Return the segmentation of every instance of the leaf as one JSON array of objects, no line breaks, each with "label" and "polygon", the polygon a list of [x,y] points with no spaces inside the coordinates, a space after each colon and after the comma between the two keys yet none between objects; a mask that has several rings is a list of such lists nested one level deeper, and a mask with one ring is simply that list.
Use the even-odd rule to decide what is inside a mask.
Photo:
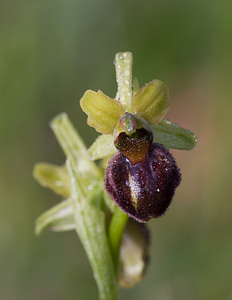
[{"label": "leaf", "polygon": [[101,91],[95,92],[91,90],[87,90],[81,99],[80,104],[82,109],[88,116],[88,124],[93,127],[99,132],[105,134],[112,134],[114,129],[116,126],[124,110],[122,104],[118,101],[107,96]]},{"label": "leaf", "polygon": [[35,231],[37,235],[41,234],[43,230],[47,228],[47,227],[51,227],[52,230],[57,231],[64,231],[71,230],[75,229],[75,224],[73,214],[73,203],[71,199],[66,199],[68,200],[63,201],[57,205],[48,210],[44,213],[37,219],[36,224]]},{"label": "leaf", "polygon": [[189,130],[185,129],[178,125],[174,123],[172,123],[168,120],[166,119],[161,121],[158,125],[152,126],[151,125],[153,132],[154,138],[154,142],[160,143],[164,145],[165,147],[170,149],[185,150],[192,150],[197,144],[197,139],[194,133],[193,133]]},{"label": "leaf", "polygon": [[52,164],[46,163],[40,163],[36,164],[33,171],[33,175],[34,177],[42,186],[47,187],[51,189],[56,193],[64,197],[69,197],[70,193],[70,185],[68,175],[68,173],[65,165],[63,166],[57,166]]},{"label": "leaf", "polygon": [[168,100],[168,89],[166,85],[162,82],[155,79],[142,87],[135,95],[132,100],[132,107],[135,112],[136,113],[143,118],[150,124],[155,125],[163,118],[167,111],[169,107]]},{"label": "leaf", "polygon": [[111,135],[100,135],[94,142],[90,147],[88,150],[91,160],[95,160],[104,158],[105,157],[110,156],[116,153],[117,150],[116,149],[113,142],[113,136]]}]

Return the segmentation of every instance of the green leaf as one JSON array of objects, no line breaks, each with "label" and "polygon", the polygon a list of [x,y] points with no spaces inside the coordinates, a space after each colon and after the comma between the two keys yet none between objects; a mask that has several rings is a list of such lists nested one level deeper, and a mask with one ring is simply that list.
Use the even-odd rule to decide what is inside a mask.
[{"label": "green leaf", "polygon": [[57,166],[52,164],[46,163],[40,163],[36,164],[33,171],[33,175],[34,177],[42,186],[47,187],[51,189],[56,193],[66,198],[69,197],[70,193],[70,185],[67,171],[66,166]]},{"label": "green leaf", "polygon": [[197,144],[197,139],[194,133],[193,133],[189,130],[185,129],[180,126],[165,119],[161,121],[158,125],[152,126],[151,125],[153,132],[154,138],[154,142],[160,143],[164,145],[166,147],[170,149],[185,150],[192,150]]},{"label": "green leaf", "polygon": [[74,207],[74,217],[76,226],[76,230],[83,246],[85,250],[94,273],[94,276],[97,282],[99,290],[99,296],[101,300],[116,300],[118,295],[118,287],[116,275],[105,229],[105,220],[104,213],[89,203],[83,192],[83,188],[80,183],[74,166],[68,161],[67,165],[70,177],[71,185],[71,195]]},{"label": "green leaf", "polygon": [[48,210],[44,213],[36,220],[36,224],[35,231],[38,235],[42,233],[42,231],[48,227],[51,227],[52,230],[57,231],[61,231],[74,230],[75,228],[75,224],[73,214],[73,203],[71,199],[66,199],[68,200],[63,201],[57,205]]},{"label": "green leaf", "polygon": [[114,129],[116,126],[124,110],[122,104],[118,101],[107,96],[101,91],[95,92],[91,90],[87,90],[81,99],[80,104],[82,109],[88,116],[88,124],[93,127],[99,132],[105,134],[112,134]]},{"label": "green leaf", "polygon": [[143,86],[133,98],[132,101],[132,107],[135,112],[136,113],[143,118],[150,124],[155,125],[163,118],[169,107],[168,100],[168,89],[166,85],[162,82],[158,80],[154,80],[149,83]]},{"label": "green leaf", "polygon": [[113,136],[111,135],[100,135],[94,142],[90,147],[88,150],[91,160],[95,160],[104,158],[105,157],[110,156],[116,153],[117,150],[116,149],[113,142]]}]

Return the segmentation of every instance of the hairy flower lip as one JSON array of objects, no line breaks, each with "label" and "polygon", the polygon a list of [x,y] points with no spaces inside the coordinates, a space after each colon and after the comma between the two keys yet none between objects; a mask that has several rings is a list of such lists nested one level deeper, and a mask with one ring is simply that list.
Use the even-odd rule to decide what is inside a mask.
[{"label": "hairy flower lip", "polygon": [[162,144],[153,143],[147,155],[146,161],[133,165],[130,162],[124,155],[118,152],[111,159],[105,173],[105,187],[107,192],[120,208],[133,218],[139,222],[147,222],[152,218],[156,218],[164,214],[171,202],[176,188],[179,184],[181,180],[181,175],[179,169],[176,164],[175,160],[167,149]]}]

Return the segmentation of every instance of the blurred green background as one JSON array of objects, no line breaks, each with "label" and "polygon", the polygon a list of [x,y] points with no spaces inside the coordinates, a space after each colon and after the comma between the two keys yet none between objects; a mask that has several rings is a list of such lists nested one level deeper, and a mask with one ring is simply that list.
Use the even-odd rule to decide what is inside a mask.
[{"label": "blurred green background", "polygon": [[0,222],[0,298],[10,300],[49,299],[53,300],[74,299],[97,299],[97,291],[86,256],[75,233],[52,233],[48,231],[39,238],[34,235],[34,221],[44,211],[61,199],[50,191],[42,188],[32,178],[33,165],[37,162],[44,161],[60,164],[64,163],[64,156],[47,124],[58,113],[66,111],[89,147],[98,134],[86,125],[86,116],[79,108],[79,100],[86,89],[101,90],[110,96],[115,96],[116,86],[113,59],[117,51],[132,51],[134,55],[134,75],[139,78],[141,85],[155,78],[162,80],[170,87],[171,109],[167,117],[194,132],[198,135],[198,147],[190,152],[178,151],[174,152],[183,176],[182,184],[178,189],[173,203],[165,217],[149,222],[152,238],[150,265],[145,280],[133,289],[121,291],[121,299],[196,300],[232,299],[231,277],[232,271],[232,196],[231,184],[232,148],[231,130],[232,126],[231,76],[232,64],[232,28],[231,15],[232,5],[227,1],[191,0],[169,0],[145,1],[129,0],[110,1],[70,0],[10,1],[2,0],[0,4]]}]

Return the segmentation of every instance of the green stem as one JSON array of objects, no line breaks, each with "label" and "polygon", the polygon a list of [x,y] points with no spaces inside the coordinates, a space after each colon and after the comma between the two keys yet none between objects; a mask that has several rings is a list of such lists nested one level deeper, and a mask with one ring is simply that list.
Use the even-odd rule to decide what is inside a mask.
[{"label": "green stem", "polygon": [[113,257],[116,272],[117,274],[118,267],[119,253],[122,236],[122,235],[128,219],[128,215],[122,211],[119,207],[116,207],[114,214],[111,220],[111,222],[109,228],[109,239]]},{"label": "green stem", "polygon": [[132,71],[133,57],[131,52],[121,52],[116,54],[115,58],[115,62],[116,76],[118,87],[119,100],[126,109],[127,112],[132,112],[131,106],[132,94]]}]

